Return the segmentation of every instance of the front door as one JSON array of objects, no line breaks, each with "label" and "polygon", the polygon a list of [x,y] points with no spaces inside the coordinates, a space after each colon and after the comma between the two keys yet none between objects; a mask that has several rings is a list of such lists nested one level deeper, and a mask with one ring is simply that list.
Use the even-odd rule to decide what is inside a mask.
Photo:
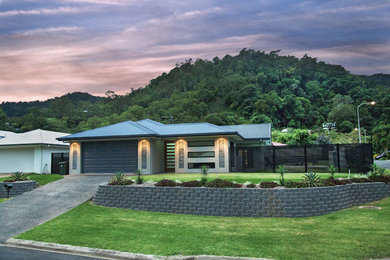
[{"label": "front door", "polygon": [[175,141],[167,140],[166,142],[165,140],[164,151],[164,164],[165,172],[175,172]]}]

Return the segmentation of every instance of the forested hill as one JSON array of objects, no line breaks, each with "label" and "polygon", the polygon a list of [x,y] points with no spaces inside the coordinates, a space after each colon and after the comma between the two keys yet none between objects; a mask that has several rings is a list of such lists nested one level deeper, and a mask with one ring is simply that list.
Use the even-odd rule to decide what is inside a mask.
[{"label": "forested hill", "polygon": [[169,72],[151,80],[145,88],[137,89],[124,97],[108,91],[106,98],[97,98],[84,93],[75,93],[43,102],[23,103],[3,103],[1,107],[9,117],[0,111],[0,128],[11,130],[18,128],[22,131],[38,128],[68,132],[73,132],[89,129],[122,121],[149,118],[159,121],[164,121],[165,116],[172,115],[176,123],[206,121],[217,124],[232,124],[272,122],[274,128],[290,127],[314,129],[326,122],[336,122],[341,132],[352,130],[356,125],[356,108],[361,102],[375,100],[378,105],[361,107],[362,126],[369,131],[378,124],[390,124],[390,100],[389,75],[360,76],[351,74],[339,65],[330,65],[307,56],[300,58],[279,55],[279,51],[265,52],[244,49],[236,56],[227,55],[221,59],[217,57],[212,60],[190,60],[178,65]]},{"label": "forested hill", "polygon": [[45,108],[49,108],[53,102],[61,102],[58,100],[69,100],[72,105],[76,105],[81,101],[88,101],[94,103],[104,98],[94,96],[87,93],[77,92],[69,93],[61,97],[57,97],[43,101],[21,102],[4,102],[0,104],[0,108],[10,117],[19,117],[28,114],[31,108],[36,108],[40,109]]}]

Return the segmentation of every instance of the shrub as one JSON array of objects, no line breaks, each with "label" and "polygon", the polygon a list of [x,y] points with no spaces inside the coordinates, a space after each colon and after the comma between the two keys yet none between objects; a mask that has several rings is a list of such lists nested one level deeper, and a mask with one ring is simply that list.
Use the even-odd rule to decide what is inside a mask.
[{"label": "shrub", "polygon": [[115,172],[114,174],[113,172],[113,176],[109,182],[108,185],[130,185],[134,183],[134,181],[125,178],[125,174],[122,172]]},{"label": "shrub", "polygon": [[350,178],[352,179],[348,179],[353,183],[365,183],[370,182],[372,181],[367,178]]},{"label": "shrub", "polygon": [[371,169],[372,167],[372,172],[375,172],[376,175],[381,176],[385,176],[387,171],[385,168],[381,167],[374,163],[373,165],[372,163]]},{"label": "shrub", "polygon": [[241,188],[242,186],[241,184],[230,182],[232,181],[222,180],[217,178],[210,182],[206,185],[207,187],[216,188]]},{"label": "shrub", "polygon": [[280,176],[280,185],[283,186],[285,185],[285,181],[284,176],[286,172],[287,174],[287,170],[285,166],[283,165],[279,165],[277,169],[276,170],[276,174],[277,172]]},{"label": "shrub", "polygon": [[248,184],[247,183],[246,188],[256,188],[256,184],[252,183]]},{"label": "shrub", "polygon": [[301,182],[297,182],[289,181],[287,182],[286,182],[285,186],[288,188],[302,188],[307,186]]},{"label": "shrub", "polygon": [[130,179],[122,179],[124,180],[117,181],[113,180],[115,181],[111,181],[107,184],[110,185],[131,185],[135,182]]},{"label": "shrub", "polygon": [[202,171],[200,172],[202,176],[201,181],[202,186],[205,186],[207,183],[207,178],[209,167],[206,165],[202,165],[200,169]]},{"label": "shrub", "polygon": [[367,174],[368,179],[370,179],[372,181],[378,177],[378,173],[375,171],[369,171]]},{"label": "shrub", "polygon": [[378,173],[370,172],[369,171],[368,176],[369,180],[373,182],[386,182],[386,183],[390,182],[390,175],[379,175]]},{"label": "shrub", "polygon": [[137,177],[136,180],[136,184],[142,184],[144,181],[142,177],[141,179],[142,173],[143,172],[139,169],[137,169],[136,173]]},{"label": "shrub", "polygon": [[350,179],[336,179],[332,181],[336,184],[334,185],[344,185],[352,183],[352,180]]},{"label": "shrub", "polygon": [[335,181],[334,179],[330,178],[331,179],[327,179],[321,180],[322,184],[322,186],[336,186]]},{"label": "shrub", "polygon": [[278,186],[278,184],[274,182],[262,182],[261,184],[260,182],[260,187],[263,188],[274,188]]},{"label": "shrub", "polygon": [[113,181],[121,181],[125,179],[125,174],[122,172],[115,172],[114,171],[113,176],[110,181],[110,182]]},{"label": "shrub", "polygon": [[321,186],[322,183],[320,178],[316,173],[312,172],[308,173],[306,173],[303,178],[303,183],[307,185],[307,187],[317,187]]},{"label": "shrub", "polygon": [[163,179],[161,180],[154,185],[157,186],[167,186],[172,187],[177,186],[177,183],[174,181],[167,179]]},{"label": "shrub", "polygon": [[23,172],[19,171],[15,171],[17,172],[13,172],[11,178],[12,181],[23,181],[27,179]]},{"label": "shrub", "polygon": [[183,182],[177,185],[180,185],[178,186],[187,187],[201,187],[202,185],[201,181],[195,180],[191,181]]},{"label": "shrub", "polygon": [[353,129],[353,124],[349,121],[345,120],[343,121],[338,125],[337,130],[338,132],[345,133],[350,133]]},{"label": "shrub", "polygon": [[334,179],[334,176],[337,171],[336,167],[334,165],[330,165],[328,168],[329,173],[330,171],[331,177],[329,178]]}]

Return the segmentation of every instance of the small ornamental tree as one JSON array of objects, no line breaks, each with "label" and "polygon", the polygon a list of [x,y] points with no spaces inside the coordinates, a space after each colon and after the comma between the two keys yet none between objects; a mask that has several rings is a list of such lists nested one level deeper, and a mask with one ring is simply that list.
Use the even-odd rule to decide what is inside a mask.
[{"label": "small ornamental tree", "polygon": [[279,165],[277,169],[276,170],[276,174],[277,172],[280,176],[280,184],[281,186],[285,186],[285,181],[284,177],[287,172],[287,170],[285,166],[283,165]]},{"label": "small ornamental tree", "polygon": [[328,170],[331,175],[330,179],[334,179],[334,176],[337,171],[336,167],[334,165],[330,165],[328,168]]},{"label": "small ornamental tree", "polygon": [[202,171],[200,172],[202,176],[201,181],[202,186],[206,185],[207,183],[207,179],[209,167],[206,165],[202,165],[200,169]]},{"label": "small ornamental tree", "polygon": [[142,184],[144,180],[143,179],[141,176],[142,176],[142,171],[139,169],[135,172],[137,176],[136,181],[137,184]]}]

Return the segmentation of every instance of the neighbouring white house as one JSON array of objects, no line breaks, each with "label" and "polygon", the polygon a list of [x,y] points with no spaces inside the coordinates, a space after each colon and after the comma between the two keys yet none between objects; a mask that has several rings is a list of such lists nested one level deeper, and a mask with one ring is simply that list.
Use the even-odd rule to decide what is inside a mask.
[{"label": "neighbouring white house", "polygon": [[70,163],[69,174],[92,173],[112,173],[118,171],[129,173],[134,172],[139,168],[145,174],[166,172],[189,173],[199,172],[202,165],[208,166],[211,172],[220,172],[249,171],[265,168],[269,162],[257,159],[262,153],[266,152],[265,146],[271,147],[271,124],[256,124],[219,126],[208,123],[164,124],[149,119],[145,119],[136,122],[128,121],[62,137],[57,139],[65,142],[70,143]]},{"label": "neighbouring white house", "polygon": [[0,139],[5,138],[7,136],[13,135],[16,133],[13,132],[0,130]]},{"label": "neighbouring white house", "polygon": [[63,159],[64,161],[68,160],[69,146],[68,144],[56,140],[56,138],[66,135],[68,133],[55,132],[38,129],[24,133],[16,133],[5,131],[0,131],[0,173],[11,173],[17,171],[21,171],[27,173],[51,173],[57,169],[58,169],[58,158]]}]

